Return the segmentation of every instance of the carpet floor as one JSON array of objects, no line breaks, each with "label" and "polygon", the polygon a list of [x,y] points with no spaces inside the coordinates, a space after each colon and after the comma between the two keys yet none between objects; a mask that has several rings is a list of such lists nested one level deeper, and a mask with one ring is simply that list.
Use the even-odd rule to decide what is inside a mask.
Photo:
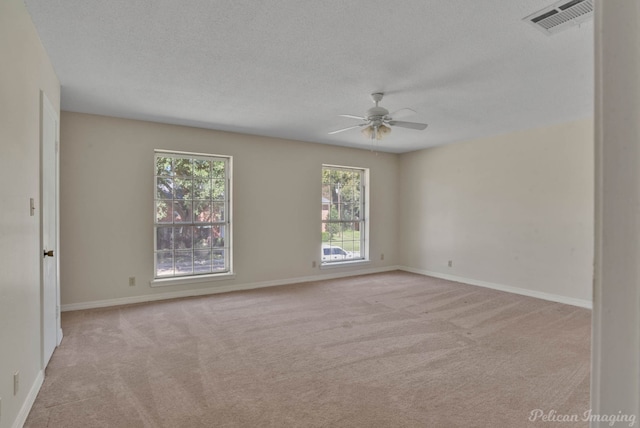
[{"label": "carpet floor", "polygon": [[587,427],[587,423],[529,421],[533,409],[567,415],[582,415],[589,407],[590,345],[590,310],[404,272],[386,273],[161,302],[62,313],[64,340],[50,361],[43,385],[24,427],[336,427]]}]

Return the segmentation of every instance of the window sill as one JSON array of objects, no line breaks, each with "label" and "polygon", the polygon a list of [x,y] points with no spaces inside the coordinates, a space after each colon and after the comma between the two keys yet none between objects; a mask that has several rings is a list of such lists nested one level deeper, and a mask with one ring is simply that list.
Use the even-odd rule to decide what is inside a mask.
[{"label": "window sill", "polygon": [[367,259],[363,260],[349,261],[341,262],[337,262],[325,263],[320,265],[320,269],[345,268],[343,267],[346,267],[366,265],[371,263],[371,261]]},{"label": "window sill", "polygon": [[189,284],[234,279],[236,275],[232,272],[225,273],[182,277],[160,278],[151,280],[149,283],[151,287],[158,287]]}]

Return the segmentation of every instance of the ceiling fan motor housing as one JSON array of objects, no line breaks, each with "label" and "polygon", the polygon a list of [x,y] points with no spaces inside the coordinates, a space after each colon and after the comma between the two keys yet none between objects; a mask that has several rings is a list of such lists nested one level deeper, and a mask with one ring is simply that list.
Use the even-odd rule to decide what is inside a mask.
[{"label": "ceiling fan motor housing", "polygon": [[371,121],[382,120],[389,114],[388,110],[382,107],[375,106],[375,107],[370,108],[367,112],[367,119]]}]

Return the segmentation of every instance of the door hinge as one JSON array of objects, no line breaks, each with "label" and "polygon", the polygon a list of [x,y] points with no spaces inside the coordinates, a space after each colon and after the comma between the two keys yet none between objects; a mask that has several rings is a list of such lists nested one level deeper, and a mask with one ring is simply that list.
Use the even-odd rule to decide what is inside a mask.
[{"label": "door hinge", "polygon": [[56,141],[55,144],[55,150],[57,154],[59,151],[59,141]]}]

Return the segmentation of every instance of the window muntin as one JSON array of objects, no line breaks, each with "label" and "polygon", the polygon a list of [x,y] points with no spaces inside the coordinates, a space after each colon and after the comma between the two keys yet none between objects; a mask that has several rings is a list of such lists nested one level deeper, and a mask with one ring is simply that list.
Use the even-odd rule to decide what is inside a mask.
[{"label": "window muntin", "polygon": [[322,171],[322,246],[321,259],[323,264],[339,262],[362,260],[366,259],[366,245],[365,188],[367,173],[365,169],[324,165]]},{"label": "window muntin", "polygon": [[155,278],[185,277],[199,275],[226,273],[231,271],[230,230],[230,157],[174,152],[156,151],[155,156],[154,193],[154,271]]}]

